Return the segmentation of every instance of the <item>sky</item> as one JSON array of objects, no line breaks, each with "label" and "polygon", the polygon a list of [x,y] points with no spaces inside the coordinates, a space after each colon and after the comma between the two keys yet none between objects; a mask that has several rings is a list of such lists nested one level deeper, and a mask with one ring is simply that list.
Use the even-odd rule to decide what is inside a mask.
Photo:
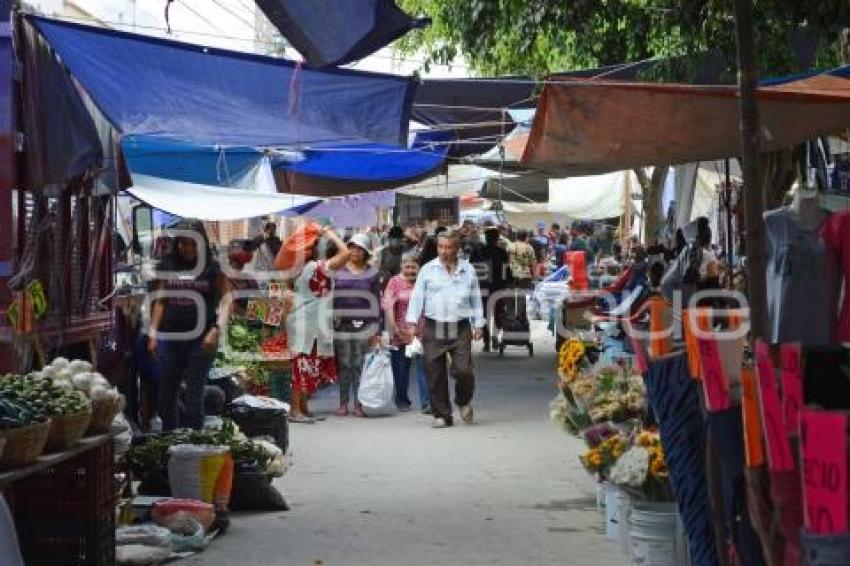
[{"label": "sky", "polygon": [[[172,31],[171,36],[179,40],[228,49],[247,51],[261,50],[264,46],[255,41],[255,21],[257,8],[252,0],[176,0],[170,5],[169,16]],[[167,0],[69,0],[111,27],[153,35],[166,35],[165,7]],[[351,66],[358,69],[406,75],[410,75],[421,68],[421,56],[412,56],[401,62],[391,48],[387,48]],[[422,72],[423,76],[434,77],[461,77],[469,74],[463,64],[450,67],[433,66],[428,72]],[[49,14],[62,9],[62,0],[25,0]],[[288,57],[298,59],[297,51],[287,52]]]}]

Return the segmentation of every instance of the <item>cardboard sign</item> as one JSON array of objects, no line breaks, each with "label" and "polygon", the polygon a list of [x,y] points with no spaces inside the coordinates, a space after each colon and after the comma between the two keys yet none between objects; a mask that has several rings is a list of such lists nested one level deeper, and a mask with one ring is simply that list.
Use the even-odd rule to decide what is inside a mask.
[{"label": "cardboard sign", "polygon": [[645,348],[643,344],[639,339],[632,337],[630,338],[635,356],[635,366],[638,372],[642,375],[647,373],[649,368],[648,356]]},{"label": "cardboard sign", "polygon": [[246,319],[250,321],[255,321],[259,319],[259,306],[258,301],[254,300],[250,300],[247,304],[246,309]]},{"label": "cardboard sign", "polygon": [[778,390],[776,386],[775,373],[770,357],[768,346],[764,341],[760,340],[756,343],[756,357],[763,430],[767,445],[768,461],[771,470],[780,471],[789,471],[794,469],[794,465],[789,442],[786,434]]},{"label": "cardboard sign", "polygon": [[847,415],[840,413],[802,409],[801,418],[803,473],[803,486],[805,506],[805,527],[810,531],[817,534],[845,534],[848,530],[847,422]]},{"label": "cardboard sign", "polygon": [[277,282],[271,282],[268,286],[268,293],[270,299],[283,299],[283,288],[281,284]]},{"label": "cardboard sign", "polygon": [[757,380],[755,374],[751,368],[742,368],[742,405],[746,463],[749,468],[761,467],[764,463],[764,452],[760,413],[759,409]]},{"label": "cardboard sign", "polygon": [[801,360],[801,346],[798,342],[791,344],[785,344],[781,345],[782,385],[782,402],[786,433],[798,436],[800,431],[799,419],[800,411],[803,406],[803,386]]},{"label": "cardboard sign", "polygon": [[699,351],[703,385],[707,409],[712,412],[720,411],[730,408],[732,405],[728,387],[728,382],[719,351],[716,339],[712,338],[700,338],[697,342]]},{"label": "cardboard sign", "polygon": [[259,321],[270,326],[279,326],[282,321],[284,308],[282,302],[275,300],[255,299],[249,301],[246,308],[246,319],[250,321]]}]

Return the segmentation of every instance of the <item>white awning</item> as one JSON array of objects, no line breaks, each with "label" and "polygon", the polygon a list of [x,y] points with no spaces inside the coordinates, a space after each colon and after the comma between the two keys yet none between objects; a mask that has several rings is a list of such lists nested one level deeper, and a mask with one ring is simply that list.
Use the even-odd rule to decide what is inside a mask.
[{"label": "white awning", "polygon": [[126,191],[152,207],[177,216],[208,221],[222,221],[258,217],[273,214],[288,216],[303,214],[323,200],[318,198],[299,195],[272,194],[261,192],[196,184],[136,174],[133,178],[133,186]]},{"label": "white awning", "polygon": [[618,217],[623,214],[625,207],[625,199],[630,198],[632,192],[640,192],[640,186],[632,170],[599,175],[575,177],[549,180],[549,200],[548,209],[550,213],[562,214],[578,220],[599,220]]}]

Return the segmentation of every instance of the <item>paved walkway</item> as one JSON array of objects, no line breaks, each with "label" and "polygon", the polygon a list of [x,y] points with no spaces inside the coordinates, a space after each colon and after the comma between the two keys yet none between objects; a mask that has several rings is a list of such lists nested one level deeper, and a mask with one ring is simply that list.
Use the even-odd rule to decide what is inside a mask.
[{"label": "paved walkway", "polygon": [[[429,418],[417,413],[370,419],[330,417],[325,423],[292,426],[293,468],[278,484],[293,509],[289,512],[235,516],[229,533],[188,563],[211,565],[351,566],[382,565],[510,566],[535,565],[609,566],[626,564],[625,558],[603,536],[603,519],[595,507],[594,485],[575,458],[582,446],[548,421],[548,405],[554,394],[554,348],[543,327],[535,327],[536,356],[530,359],[524,349],[509,348],[503,359],[492,353],[477,356],[476,424],[441,430],[431,430]],[[329,390],[313,401],[312,409],[330,414],[336,406],[336,391]]]}]

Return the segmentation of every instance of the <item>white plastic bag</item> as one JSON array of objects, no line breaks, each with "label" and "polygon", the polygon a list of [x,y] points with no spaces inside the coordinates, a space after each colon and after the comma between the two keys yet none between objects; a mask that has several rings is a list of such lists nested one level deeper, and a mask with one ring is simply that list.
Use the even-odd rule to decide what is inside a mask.
[{"label": "white plastic bag", "polygon": [[358,399],[366,412],[372,415],[389,414],[395,412],[394,395],[394,384],[389,350],[384,349],[377,349],[367,353],[364,361],[358,393]]},{"label": "white plastic bag", "polygon": [[414,338],[410,344],[406,346],[405,350],[405,354],[407,358],[412,358],[418,355],[424,355],[424,348],[419,338]]},{"label": "white plastic bag", "polygon": [[120,546],[132,544],[166,548],[171,549],[171,531],[152,523],[145,523],[145,524],[126,526],[119,526],[116,530],[116,545]]}]

